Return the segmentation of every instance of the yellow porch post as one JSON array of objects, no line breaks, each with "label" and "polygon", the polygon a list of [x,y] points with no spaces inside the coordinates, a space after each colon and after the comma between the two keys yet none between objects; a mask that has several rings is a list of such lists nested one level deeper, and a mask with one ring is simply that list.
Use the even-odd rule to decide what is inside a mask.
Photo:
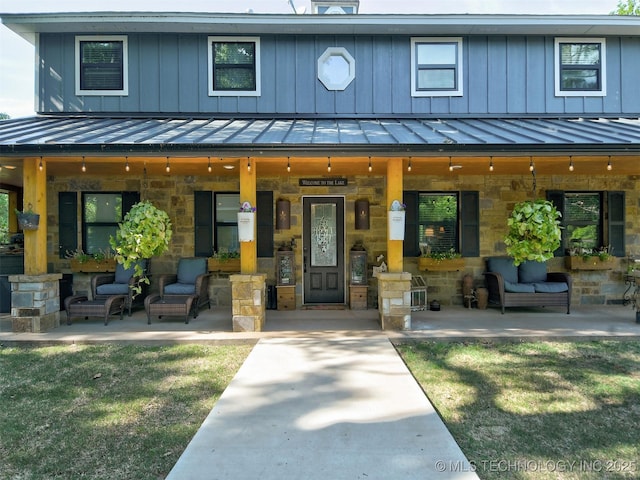
[{"label": "yellow porch post", "polygon": [[42,161],[43,170],[39,170],[40,158],[26,158],[23,162],[23,176],[24,194],[23,205],[17,208],[26,211],[31,203],[33,211],[41,216],[38,229],[24,231],[24,274],[29,275],[39,275],[47,273],[47,227],[46,174],[46,161]]},{"label": "yellow porch post", "polygon": [[[248,157],[240,160],[240,203],[247,201],[253,206],[257,208],[256,201],[257,198],[256,191],[257,186],[256,181],[256,176],[257,164]],[[257,254],[256,233],[254,229],[254,241],[250,242],[240,242],[241,268],[241,273],[246,274],[255,273],[257,270]]]},{"label": "yellow porch post", "polygon": [[[402,167],[403,163],[402,158],[392,158],[387,161],[387,185],[386,212],[390,210],[391,203],[395,200],[402,202],[403,196],[403,172]],[[403,241],[399,240],[389,240],[389,235],[387,235],[387,252],[388,268],[389,272],[403,272]]]}]

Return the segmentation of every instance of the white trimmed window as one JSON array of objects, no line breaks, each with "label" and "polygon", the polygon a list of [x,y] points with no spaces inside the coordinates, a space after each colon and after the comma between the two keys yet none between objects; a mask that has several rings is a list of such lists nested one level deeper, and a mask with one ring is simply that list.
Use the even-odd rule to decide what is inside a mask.
[{"label": "white trimmed window", "polygon": [[209,86],[208,91],[209,96],[260,96],[261,92],[260,67],[260,39],[256,37],[217,37],[209,36],[208,41],[208,54],[209,58],[208,81]]},{"label": "white trimmed window", "polygon": [[606,42],[604,38],[556,38],[554,47],[555,71],[555,96],[606,96]]},{"label": "white trimmed window", "polygon": [[445,37],[441,38],[431,37],[411,38],[411,88],[412,96],[463,96],[462,43],[462,37]]},{"label": "white trimmed window", "polygon": [[75,36],[75,65],[76,95],[124,96],[128,95],[128,45],[126,36]]}]

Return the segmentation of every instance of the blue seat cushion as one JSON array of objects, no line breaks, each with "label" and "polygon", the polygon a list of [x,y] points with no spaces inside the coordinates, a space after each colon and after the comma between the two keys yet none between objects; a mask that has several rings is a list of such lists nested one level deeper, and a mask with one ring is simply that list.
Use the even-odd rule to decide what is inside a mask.
[{"label": "blue seat cushion", "polygon": [[518,268],[514,265],[512,257],[489,257],[487,260],[487,270],[490,272],[500,273],[505,281],[510,283],[517,284],[519,280],[518,277]]},{"label": "blue seat cushion", "polygon": [[179,261],[177,276],[177,282],[181,284],[195,284],[196,280],[199,275],[207,273],[207,258],[194,258],[184,259],[184,258]]},{"label": "blue seat cushion", "polygon": [[113,283],[100,285],[96,288],[96,293],[99,295],[129,295],[129,287],[128,283]]},{"label": "blue seat cushion", "polygon": [[505,292],[518,293],[535,293],[535,288],[533,284],[518,283],[514,283],[504,280],[504,288]]},{"label": "blue seat cushion", "polygon": [[568,287],[567,283],[561,282],[543,282],[541,283],[534,283],[535,291],[539,293],[559,293],[568,291]]},{"label": "blue seat cushion", "polygon": [[146,260],[141,260],[134,263],[127,269],[120,263],[116,264],[115,277],[115,283],[128,283],[130,279],[134,276],[135,272],[135,267],[136,263],[140,264],[142,266],[143,272],[146,268]]},{"label": "blue seat cushion", "polygon": [[529,261],[525,261],[519,265],[518,270],[519,283],[539,283],[546,282],[547,276],[547,267],[545,262]]},{"label": "blue seat cushion", "polygon": [[195,295],[195,283],[188,284],[180,283],[175,283],[173,284],[165,285],[164,292],[165,295]]}]

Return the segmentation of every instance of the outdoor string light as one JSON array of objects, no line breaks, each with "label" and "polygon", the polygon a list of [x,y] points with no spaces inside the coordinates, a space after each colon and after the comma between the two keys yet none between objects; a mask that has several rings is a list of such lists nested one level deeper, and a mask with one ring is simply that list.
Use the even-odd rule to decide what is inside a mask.
[{"label": "outdoor string light", "polygon": [[572,156],[570,156],[569,171],[573,172],[574,170],[574,168]]},{"label": "outdoor string light", "polygon": [[42,155],[41,157],[40,155],[39,170],[42,171],[43,171]]},{"label": "outdoor string light", "polygon": [[409,172],[411,172],[412,168],[412,157],[409,157],[409,160],[407,170]]},{"label": "outdoor string light", "polygon": [[372,167],[371,158],[369,155],[369,159],[368,170],[370,172],[372,172]]},{"label": "outdoor string light", "polygon": [[329,156],[328,159],[327,172],[331,173],[331,160]]},{"label": "outdoor string light", "polygon": [[82,160],[82,166],[81,168],[82,172],[86,172],[86,169],[85,158],[83,155]]},{"label": "outdoor string light", "polygon": [[208,156],[208,172],[211,173],[212,171],[211,158],[212,157]]},{"label": "outdoor string light", "polygon": [[166,158],[167,160],[165,169],[167,173],[169,173],[171,168],[170,169],[169,157],[167,156]]},{"label": "outdoor string light", "polygon": [[530,155],[530,160],[529,171],[532,172],[534,171],[534,164],[531,156]]},{"label": "outdoor string light", "polygon": [[493,158],[494,157],[490,157],[489,171],[492,172],[494,171]]},{"label": "outdoor string light", "polygon": [[607,170],[610,171],[612,170],[611,156],[609,155],[608,159]]},{"label": "outdoor string light", "polygon": [[287,172],[291,173],[290,157],[287,157]]},{"label": "outdoor string light", "polygon": [[125,157],[126,161],[125,162],[125,171],[128,172],[130,171],[130,165],[129,167],[128,157]]}]

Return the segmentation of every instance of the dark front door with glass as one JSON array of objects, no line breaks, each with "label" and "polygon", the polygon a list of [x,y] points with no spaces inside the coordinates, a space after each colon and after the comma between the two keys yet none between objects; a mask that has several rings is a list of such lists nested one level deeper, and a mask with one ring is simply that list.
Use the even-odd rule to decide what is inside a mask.
[{"label": "dark front door with glass", "polygon": [[345,302],[344,243],[344,197],[304,197],[303,202],[303,260],[304,304],[328,304]]}]

